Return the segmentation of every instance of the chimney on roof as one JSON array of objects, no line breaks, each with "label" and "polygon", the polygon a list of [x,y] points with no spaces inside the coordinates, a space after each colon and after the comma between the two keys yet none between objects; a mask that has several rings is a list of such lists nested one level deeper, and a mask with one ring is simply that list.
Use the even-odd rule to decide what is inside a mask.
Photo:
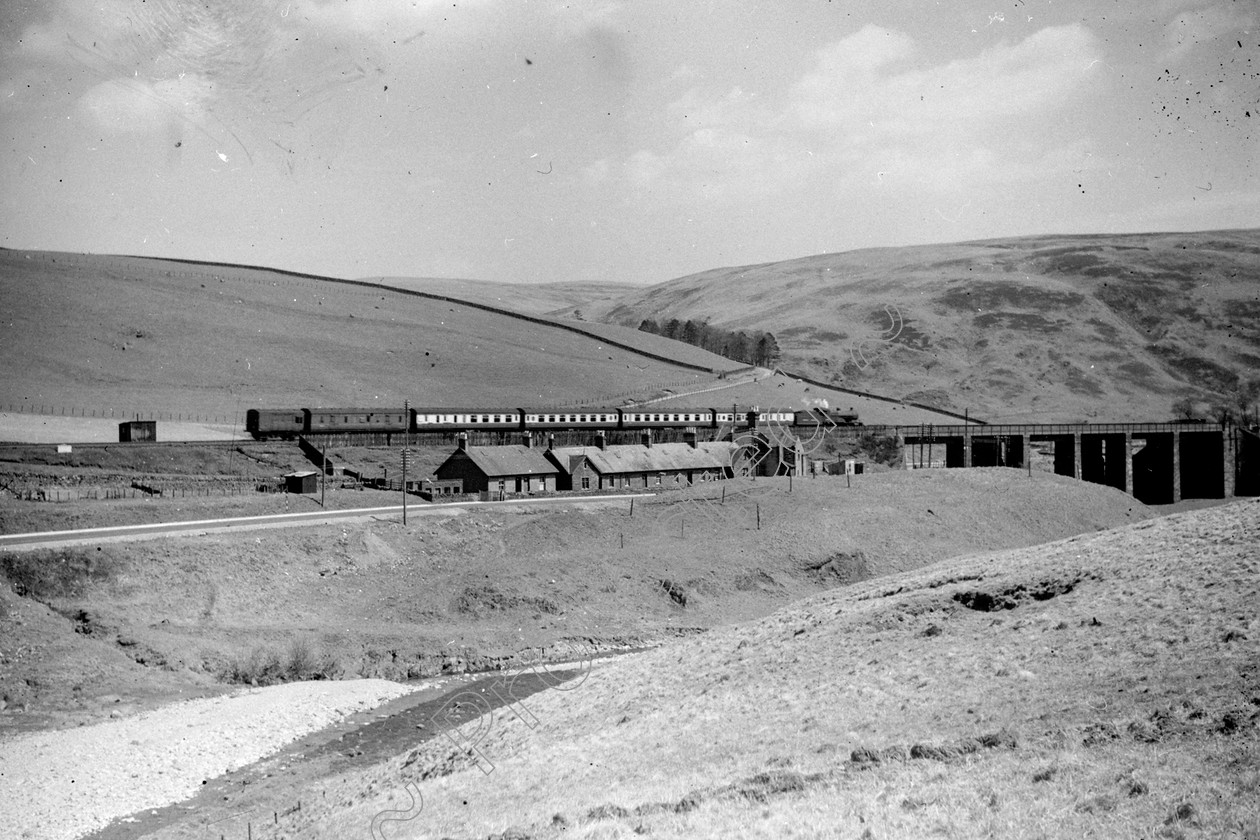
[{"label": "chimney on roof", "polygon": [[695,449],[697,448],[697,430],[692,427],[688,427],[683,432],[684,441],[690,448]]},{"label": "chimney on roof", "polygon": [[533,444],[531,431],[527,430],[523,432],[523,445],[527,448],[532,448]]},{"label": "chimney on roof", "polygon": [[650,448],[652,444],[652,432],[650,428],[644,428],[641,433],[641,442],[644,447]]},{"label": "chimney on roof", "polygon": [[555,446],[555,437],[554,433],[548,435],[548,451],[554,450]]},{"label": "chimney on roof", "polygon": [[603,430],[599,430],[596,435],[596,447],[601,450],[606,449],[606,435]]},{"label": "chimney on roof", "polygon": [[457,449],[460,451],[466,451],[467,447],[467,434],[464,432],[460,432],[457,436]]}]

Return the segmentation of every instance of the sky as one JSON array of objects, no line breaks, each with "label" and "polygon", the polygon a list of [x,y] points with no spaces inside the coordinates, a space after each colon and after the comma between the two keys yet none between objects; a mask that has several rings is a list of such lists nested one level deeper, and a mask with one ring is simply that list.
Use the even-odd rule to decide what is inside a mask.
[{"label": "sky", "polygon": [[1260,226],[1260,3],[1250,0],[591,0],[5,0],[0,5],[0,246],[242,262],[338,277],[437,276],[512,282],[582,281],[654,283],[708,269],[858,249],[1037,234],[1201,230]]}]

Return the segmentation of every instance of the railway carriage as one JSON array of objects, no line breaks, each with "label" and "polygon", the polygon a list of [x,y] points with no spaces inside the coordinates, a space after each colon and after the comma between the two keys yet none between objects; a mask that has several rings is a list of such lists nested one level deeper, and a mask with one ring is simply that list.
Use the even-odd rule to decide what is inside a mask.
[{"label": "railway carriage", "polygon": [[419,407],[412,410],[412,429],[417,432],[432,431],[511,430],[517,430],[525,428],[522,421],[523,410],[518,408],[428,407]]},{"label": "railway carriage", "polygon": [[455,407],[388,408],[251,409],[247,412],[246,429],[254,438],[293,438],[300,434],[340,432],[475,431],[479,429],[488,431],[607,430],[631,430],[678,428],[743,428],[774,424],[796,426],[860,425],[857,413],[833,411],[818,408],[800,411],[788,409],[733,406],[729,409],[699,408],[654,409],[650,407],[570,409]]},{"label": "railway carriage", "polygon": [[712,427],[714,423],[714,411],[710,409],[654,410],[638,408],[639,409],[620,409],[621,428],[629,430],[655,428],[698,427]]},{"label": "railway carriage", "polygon": [[618,409],[606,408],[575,409],[561,410],[529,409],[520,409],[524,417],[524,428],[531,430],[574,429],[586,428],[612,430],[620,428],[620,413]]},{"label": "railway carriage", "polygon": [[256,439],[275,438],[292,438],[305,431],[305,414],[303,409],[249,409],[246,414],[246,431]]},{"label": "railway carriage", "polygon": [[399,407],[377,409],[355,408],[338,408],[304,409],[304,433],[355,432],[404,432],[408,430],[409,419],[406,409]]}]

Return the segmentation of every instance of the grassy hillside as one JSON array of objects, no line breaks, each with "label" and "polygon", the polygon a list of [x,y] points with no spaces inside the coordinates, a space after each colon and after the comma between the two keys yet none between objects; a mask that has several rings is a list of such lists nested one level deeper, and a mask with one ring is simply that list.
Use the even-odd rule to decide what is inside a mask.
[{"label": "grassy hillside", "polygon": [[[405,398],[421,404],[549,404],[597,401],[657,384],[705,381],[715,377],[608,344],[610,340],[453,302],[253,268],[238,268],[149,259],[0,250],[0,298],[4,299],[5,328],[0,335],[0,405],[48,405],[223,414],[256,406],[400,405]],[[706,368],[738,368],[738,364],[680,344],[683,361]],[[622,331],[629,342],[639,340],[635,331]]]},{"label": "grassy hillside", "polygon": [[[297,641],[333,663],[330,673],[403,679],[434,674],[453,661],[458,670],[510,663],[519,655],[579,639],[601,651],[655,642],[766,614],[797,599],[846,583],[922,566],[960,553],[1039,542],[1151,517],[1152,511],[1118,491],[1054,476],[995,469],[879,473],[845,479],[735,481],[628,502],[620,499],[601,509],[482,508],[424,516],[416,506],[406,527],[395,517],[322,526],[110,543],[37,555],[0,552],[0,596],[0,700],[70,723],[99,715],[102,694],[140,704],[166,698],[187,684],[204,688],[237,664],[284,653]],[[175,508],[196,513],[166,513],[164,519],[207,518],[227,512],[192,499],[108,503],[120,522],[132,506]],[[333,491],[328,504],[394,504],[394,495]],[[15,725],[38,717],[10,718]]]},{"label": "grassy hillside", "polygon": [[[301,276],[265,269],[128,257],[0,250],[0,289],[8,322],[0,340],[0,440],[109,440],[115,437],[117,419],[137,413],[163,422],[162,439],[203,439],[216,433],[203,425],[177,426],[187,420],[239,426],[247,408],[277,406],[397,406],[407,399],[418,405],[604,405],[680,395],[683,406],[755,402],[768,405],[802,405],[800,389],[765,388],[709,396],[710,389],[734,385],[711,372],[740,370],[744,365],[684,343],[623,326],[570,318],[559,321],[540,313],[562,302],[594,300],[602,292],[592,285],[508,287],[504,284],[395,278],[398,288]],[[942,422],[943,415],[816,391],[811,397],[854,406],[870,422]]]},{"label": "grassy hillside", "polygon": [[[1260,837],[1260,625],[1251,606],[1260,594],[1260,502],[1246,501],[1039,546],[960,558],[897,576],[857,583],[785,607],[770,616],[594,667],[586,681],[530,698],[526,705],[540,723],[532,729],[505,711],[459,730],[495,768],[489,777],[471,750],[442,737],[329,787],[325,798],[286,824],[290,836],[341,837],[361,832],[381,810],[397,809],[389,837],[471,837],[592,838],[650,836],[702,838],[749,837]],[[417,793],[424,803],[420,814],[408,813]]]},{"label": "grassy hillside", "polygon": [[828,254],[762,265],[715,269],[634,292],[606,305],[587,303],[583,315],[636,326],[643,317],[706,320],[725,329],[772,330],[783,351],[783,367],[852,388],[909,398],[948,409],[1008,420],[1152,420],[1168,418],[1174,398],[1191,395],[1209,404],[1260,372],[1260,229],[1180,234],[1050,236]]}]

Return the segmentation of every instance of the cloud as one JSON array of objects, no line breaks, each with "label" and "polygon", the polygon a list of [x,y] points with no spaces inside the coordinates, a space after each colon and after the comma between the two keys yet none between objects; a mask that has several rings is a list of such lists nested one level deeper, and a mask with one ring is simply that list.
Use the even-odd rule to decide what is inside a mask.
[{"label": "cloud", "polygon": [[286,7],[286,14],[328,29],[378,37],[410,37],[419,28],[445,19],[449,21],[483,5],[482,0],[464,0],[457,4],[442,0],[297,0]]},{"label": "cloud", "polygon": [[550,13],[554,23],[554,30],[561,36],[569,39],[586,37],[593,32],[610,32],[615,30],[620,22],[623,10],[623,3],[612,0],[586,0],[580,3],[572,3],[561,0],[553,0],[550,7]]},{"label": "cloud", "polygon": [[[1255,13],[1237,4],[1220,3],[1192,9],[1177,14],[1163,29],[1168,58],[1175,60],[1184,57],[1199,46],[1219,41],[1225,36],[1234,33],[1241,34],[1256,27],[1260,20]],[[1226,40],[1233,41],[1232,37]]]},{"label": "cloud", "polygon": [[[39,80],[31,91],[45,90],[51,79],[69,79],[65,91],[75,98],[76,113],[94,127],[111,134],[134,134],[164,130],[173,138],[192,131],[220,145],[237,145],[251,161],[248,146],[272,148],[265,140],[287,132],[304,136],[307,118],[380,71],[371,49],[333,49],[345,45],[350,35],[323,31],[300,13],[304,0],[218,0],[212,3],[188,3],[183,0],[101,0],[89,4],[56,0],[24,14],[4,18],[6,40],[18,47],[4,57],[3,68],[15,92],[3,106],[11,110],[42,108],[47,99],[27,90],[26,84]],[[358,27],[376,20],[414,14],[420,3],[319,3],[307,1],[305,5]]]},{"label": "cloud", "polygon": [[1034,114],[1061,104],[1085,80],[1091,63],[1098,57],[1092,34],[1081,25],[1043,29],[1021,42],[993,47],[976,56],[933,67],[893,69],[914,56],[915,49],[908,36],[869,27],[820,53],[817,67],[796,84],[793,109],[802,126],[834,128],[864,124],[880,133],[930,135],[968,125],[986,124],[998,118]]},{"label": "cloud", "polygon": [[626,175],[639,190],[666,186],[680,196],[752,198],[830,182],[839,190],[861,181],[887,187],[899,183],[951,191],[965,184],[1006,182],[1078,166],[1084,154],[1079,137],[1066,142],[1053,136],[1064,124],[1054,117],[1087,88],[1101,53],[1092,32],[1080,25],[1045,28],[1020,41],[997,45],[972,56],[934,65],[926,62],[916,42],[908,34],[877,26],[866,27],[816,53],[812,67],[793,83],[786,104],[771,108],[755,95],[736,88],[716,96],[693,89],[669,106],[670,124],[688,127],[668,150],[642,149],[627,160]]},{"label": "cloud", "polygon": [[213,98],[213,83],[198,74],[185,73],[175,78],[154,82],[125,77],[100,83],[87,90],[77,101],[78,111],[102,130],[116,134],[131,134],[172,129],[184,123],[206,130],[210,119],[210,104]]}]

